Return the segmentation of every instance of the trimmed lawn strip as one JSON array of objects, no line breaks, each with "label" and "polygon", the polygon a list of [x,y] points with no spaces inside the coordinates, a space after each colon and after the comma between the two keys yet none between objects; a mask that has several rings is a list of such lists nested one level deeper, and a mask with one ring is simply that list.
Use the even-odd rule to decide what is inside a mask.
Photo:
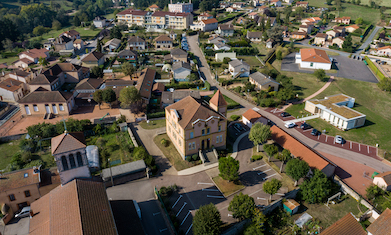
[{"label": "trimmed lawn strip", "polygon": [[4,169],[7,167],[11,160],[12,156],[18,152],[20,152],[20,150],[19,146],[20,140],[16,140],[16,141],[7,142],[3,143],[0,144],[0,149],[2,157],[0,159],[0,169]]},{"label": "trimmed lawn strip", "polygon": [[237,185],[236,183],[232,181],[230,182],[221,178],[222,177],[218,176],[211,179],[215,182],[215,183],[221,192],[226,197],[244,188],[245,188],[239,181]]},{"label": "trimmed lawn strip", "polygon": [[298,104],[292,105],[285,110],[287,112],[296,118],[301,118],[303,116],[307,116],[307,114],[311,114],[310,113],[304,110],[305,104],[306,103],[300,103],[302,104]]},{"label": "trimmed lawn strip", "polygon": [[254,56],[239,56],[241,57],[237,57],[237,59],[241,59],[247,63],[252,67],[257,67],[262,66],[261,62]]},{"label": "trimmed lawn strip", "polygon": [[[155,137],[153,141],[155,142],[155,143],[163,153],[166,158],[167,158],[177,171],[183,170],[191,167],[196,165],[196,163],[190,162],[188,162],[182,159],[181,155],[180,155],[168,136],[167,134],[163,134]],[[161,139],[165,139],[169,141],[169,145],[166,147],[161,144]]]},{"label": "trimmed lawn strip", "polygon": [[166,119],[159,119],[157,120],[150,120],[148,124],[146,121],[143,121],[138,124],[144,129],[155,129],[163,127],[167,126],[166,125]]}]

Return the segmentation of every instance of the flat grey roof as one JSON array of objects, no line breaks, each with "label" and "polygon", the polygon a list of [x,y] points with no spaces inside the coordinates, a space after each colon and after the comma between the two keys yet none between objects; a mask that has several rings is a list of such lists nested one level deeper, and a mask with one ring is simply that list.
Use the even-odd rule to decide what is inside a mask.
[{"label": "flat grey roof", "polygon": [[[112,167],[111,166],[111,170],[113,178],[121,176],[138,172],[142,171],[146,169],[146,165],[144,161],[145,160],[137,160],[139,161],[132,162],[125,164],[120,165]],[[111,176],[110,172],[110,168],[107,168],[102,170],[101,176],[104,181],[106,181],[110,180]]]}]

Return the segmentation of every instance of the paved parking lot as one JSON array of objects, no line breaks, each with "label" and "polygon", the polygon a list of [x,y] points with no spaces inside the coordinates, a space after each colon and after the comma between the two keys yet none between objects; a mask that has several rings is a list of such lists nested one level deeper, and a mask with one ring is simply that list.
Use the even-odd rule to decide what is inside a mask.
[{"label": "paved parking lot", "polygon": [[237,137],[241,135],[243,133],[250,130],[250,128],[249,127],[245,125],[241,122],[238,121],[238,122],[233,123],[228,126],[228,131],[233,134]]},{"label": "paved parking lot", "polygon": [[5,228],[2,226],[0,226],[0,233],[4,235],[28,235],[29,231],[29,226],[30,218],[28,217],[23,217],[25,218],[17,219],[15,218],[10,221],[5,227]]}]

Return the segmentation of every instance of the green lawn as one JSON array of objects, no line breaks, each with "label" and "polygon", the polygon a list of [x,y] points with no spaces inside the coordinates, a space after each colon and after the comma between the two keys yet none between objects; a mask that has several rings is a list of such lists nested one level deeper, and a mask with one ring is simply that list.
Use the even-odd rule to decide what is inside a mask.
[{"label": "green lawn", "polygon": [[257,67],[262,66],[261,62],[254,56],[241,56],[236,58],[241,59],[247,63],[252,67]]},{"label": "green lawn", "polygon": [[152,120],[148,122],[150,123],[148,123],[145,121],[140,122],[139,125],[144,129],[154,129],[158,128],[163,127],[166,125],[166,119],[160,119],[156,120]]},{"label": "green lawn", "polygon": [[[13,8],[19,7],[28,4],[21,4],[17,1],[13,0],[4,0],[0,1],[4,6],[4,7]],[[62,9],[67,10],[71,10],[72,8],[72,2],[61,0],[52,0],[53,3],[57,3],[60,4],[61,8]],[[50,5],[50,0],[41,0],[40,2],[45,4],[46,5]]]},{"label": "green lawn", "polygon": [[[322,120],[318,119],[309,120],[307,122],[317,129],[320,130],[326,129],[329,135],[334,135],[338,134],[348,140],[356,141],[365,144],[375,145],[378,143],[381,149],[391,151],[391,133],[389,130],[391,123],[391,93],[384,92],[379,89],[376,84],[341,78],[337,78],[327,89],[315,98],[323,98],[326,96],[342,93],[354,97],[356,101],[354,109],[366,115],[366,122],[364,127],[359,128],[346,131],[342,131]],[[300,111],[300,108],[304,108],[304,104],[299,107],[290,107],[287,111],[295,114]]]},{"label": "green lawn", "polygon": [[306,103],[302,103],[302,104],[293,105],[287,108],[285,111],[292,115],[292,116],[297,117],[301,117],[303,115],[305,116],[310,113],[304,110],[305,104]]},{"label": "green lawn", "polygon": [[0,149],[2,157],[0,157],[0,169],[5,169],[10,162],[11,161],[11,157],[16,153],[20,151],[19,144],[20,140],[16,140],[18,141],[13,141],[5,143],[1,143],[0,145]]},{"label": "green lawn", "polygon": [[265,44],[261,43],[251,43],[251,46],[257,48],[260,54],[262,55],[261,57],[262,59],[262,56],[265,56],[267,55],[270,50],[271,49],[266,48]]},{"label": "green lawn", "polygon": [[52,30],[45,34],[39,37],[31,38],[32,39],[42,39],[43,42],[47,40],[49,38],[55,38],[57,37],[63,32],[73,29],[79,32],[81,37],[93,37],[99,33],[100,31],[100,29],[96,29],[92,30],[88,27],[76,27],[72,26],[72,27],[63,28],[59,30]]},{"label": "green lawn", "polygon": [[11,63],[19,59],[19,57],[17,56],[13,57],[12,55],[12,57],[2,58],[0,59],[0,63],[7,63],[7,65],[11,65]]}]

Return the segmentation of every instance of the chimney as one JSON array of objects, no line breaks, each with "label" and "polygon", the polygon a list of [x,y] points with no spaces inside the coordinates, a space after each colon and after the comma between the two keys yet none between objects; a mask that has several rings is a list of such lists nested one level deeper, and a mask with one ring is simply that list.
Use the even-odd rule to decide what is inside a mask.
[{"label": "chimney", "polygon": [[34,215],[33,210],[30,210],[30,217],[31,219]]},{"label": "chimney", "polygon": [[53,72],[51,68],[49,71],[49,72],[51,76],[53,76]]}]

